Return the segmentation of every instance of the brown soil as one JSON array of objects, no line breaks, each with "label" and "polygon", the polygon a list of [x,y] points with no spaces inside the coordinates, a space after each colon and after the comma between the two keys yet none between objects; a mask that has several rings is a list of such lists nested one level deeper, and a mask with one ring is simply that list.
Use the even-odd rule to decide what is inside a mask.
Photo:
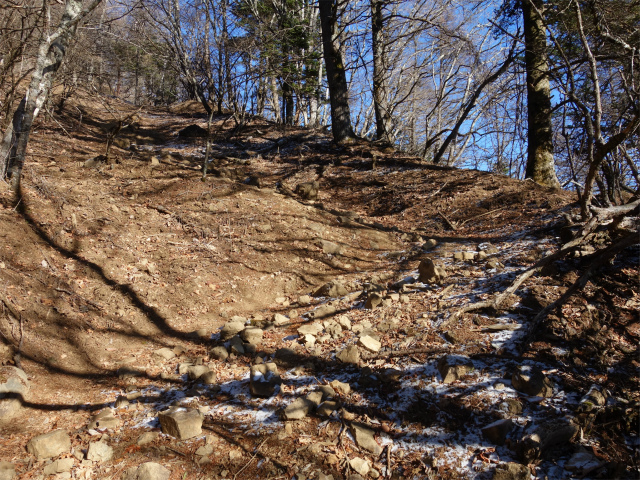
[{"label": "brown soil", "polygon": [[[484,242],[497,246],[508,273],[527,267],[556,246],[563,214],[571,210],[574,196],[491,173],[430,167],[401,153],[381,151],[365,142],[337,148],[325,133],[281,127],[257,118],[238,131],[228,116],[215,117],[212,173],[204,183],[201,178],[204,139],[176,137],[180,129],[195,122],[206,128],[206,120],[194,103],[167,110],[145,109],[139,113],[139,124],[118,135],[139,145],[135,150],[113,147],[109,161],[88,167],[86,160],[104,153],[108,117],[98,102],[77,99],[54,119],[41,119],[32,136],[19,201],[0,183],[0,328],[3,364],[19,364],[31,378],[31,388],[20,414],[1,428],[0,460],[13,461],[20,478],[38,478],[44,466],[28,456],[24,447],[33,436],[61,427],[72,433],[72,445],[83,449],[94,436],[86,428],[89,417],[134,388],[162,392],[192,388],[176,372],[178,358],[170,365],[159,362],[151,353],[162,346],[183,347],[182,359],[200,358],[217,370],[219,379],[241,379],[254,359],[240,355],[221,365],[209,360],[210,337],[233,315],[269,319],[277,312],[291,317],[291,326],[268,331],[260,348],[266,358],[292,336],[310,308],[295,304],[298,297],[335,278],[343,281],[352,295],[335,303],[353,324],[398,319],[398,330],[380,335],[385,350],[415,349],[405,357],[370,360],[369,368],[403,368],[437,358],[419,348],[510,358],[515,362],[531,359],[553,365],[565,391],[581,396],[594,384],[600,385],[630,408],[638,403],[638,248],[628,249],[584,292],[551,318],[520,360],[495,348],[482,327],[496,322],[490,313],[464,315],[452,331],[440,332],[437,323],[463,305],[506,287],[514,275],[491,276],[477,265],[452,263],[452,252],[472,250]],[[151,398],[117,410],[124,426],[109,436],[116,452],[113,461],[83,469],[84,478],[120,478],[128,467],[153,459],[170,467],[173,478],[310,478],[315,470],[346,477],[345,459],[358,453],[356,446],[339,434],[340,422],[326,425],[313,416],[297,423],[291,432],[277,422],[272,429],[213,415],[205,417],[205,437],[181,443],[164,436],[150,446],[137,447],[141,411],[155,400]],[[625,421],[619,407],[596,417],[582,445],[604,462],[597,474],[633,478],[638,472],[637,418]],[[449,402],[429,404],[418,390],[416,408],[395,421],[381,402],[378,407],[357,403],[368,391],[365,386],[349,400],[356,415],[374,425],[390,425],[393,438],[426,429],[437,415],[448,414],[449,428],[462,428],[479,406],[464,405],[462,393]],[[420,259],[434,255],[419,248],[428,237],[439,241],[437,255],[451,271],[444,285],[413,292],[404,301],[365,311],[358,293],[374,284],[383,288],[416,270]],[[580,257],[559,263],[522,289],[510,313],[525,318],[560,295],[584,265]],[[389,462],[398,478],[457,478],[461,471],[438,458],[438,450],[394,452]],[[331,355],[341,347],[330,343],[308,349],[293,340],[300,355],[300,369],[321,381],[340,371]],[[209,441],[222,453],[208,464],[197,465],[194,450]],[[305,200],[292,193],[298,183],[316,181],[321,185],[317,199]],[[230,400],[209,390],[188,401],[209,406]],[[340,254],[324,253],[321,239],[339,245]],[[387,466],[387,459],[369,457],[377,469]],[[142,374],[132,379],[121,372],[136,367]],[[296,393],[294,385],[281,389],[280,397]],[[112,104],[122,116],[133,108]],[[416,319],[430,320],[417,334]],[[392,385],[384,392],[393,406]],[[229,450],[238,450],[240,459],[228,457]],[[254,406],[248,395],[237,400]],[[490,405],[480,409],[491,417]]]}]

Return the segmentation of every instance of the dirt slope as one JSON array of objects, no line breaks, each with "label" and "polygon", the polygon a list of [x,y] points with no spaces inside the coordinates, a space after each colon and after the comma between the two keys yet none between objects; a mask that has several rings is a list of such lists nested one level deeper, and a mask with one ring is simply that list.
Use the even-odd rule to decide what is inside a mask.
[{"label": "dirt slope", "polygon": [[[399,153],[382,151],[365,143],[337,148],[324,133],[277,127],[258,118],[237,131],[228,117],[215,118],[210,178],[201,182],[204,140],[178,136],[179,129],[192,124],[207,125],[196,105],[186,104],[168,111],[142,109],[120,134],[107,162],[93,157],[103,154],[110,120],[98,102],[78,99],[53,121],[43,121],[33,135],[19,203],[0,184],[0,327],[3,365],[20,365],[32,382],[21,411],[2,425],[0,459],[12,462],[20,478],[37,478],[48,464],[27,455],[24,448],[31,437],[56,429],[69,431],[76,456],[72,478],[120,478],[131,467],[153,459],[172,470],[171,478],[317,478],[321,471],[340,479],[353,472],[352,458],[363,458],[374,471],[398,478],[492,477],[496,463],[517,460],[530,465],[532,474],[543,476],[584,470],[562,470],[580,448],[586,447],[596,466],[585,475],[633,478],[637,473],[637,415],[618,429],[620,418],[637,400],[638,278],[637,248],[624,253],[596,285],[553,318],[545,335],[521,358],[512,349],[519,327],[544,303],[558,298],[582,265],[579,258],[529,282],[506,313],[467,315],[455,326],[438,328],[455,309],[504,289],[516,274],[556,247],[563,214],[571,209],[572,196],[489,173],[429,167]],[[578,415],[578,401],[593,384],[610,392],[607,412],[586,418],[592,431],[581,439],[563,440],[560,450],[523,461],[515,445],[537,424]],[[352,385],[353,392],[338,395],[343,412],[327,420],[315,414],[294,422],[282,422],[283,407],[336,378]],[[157,412],[172,404],[199,407],[205,417],[203,434],[182,442],[164,434],[143,447],[135,442],[144,430],[158,431]],[[208,349],[221,343],[218,330],[235,315],[266,328],[256,353],[234,354],[225,361],[214,360]],[[274,397],[264,400],[249,395],[249,365],[270,360],[281,346],[297,355],[294,360],[277,358],[283,383]],[[512,389],[511,373],[520,365],[536,366],[554,377],[554,395],[541,401]],[[448,269],[443,284],[390,288],[393,283],[417,272],[419,262],[430,257]],[[364,349],[359,365],[341,364],[335,355],[367,333],[383,347],[377,356]],[[444,384],[438,361],[448,354],[463,354],[474,366],[451,385]],[[497,446],[481,435],[482,427],[505,415],[514,422],[505,446]],[[105,434],[115,453],[109,462],[82,460],[82,450]],[[213,387],[190,382],[179,367],[206,364],[218,377]],[[353,421],[368,425],[385,453],[367,451],[350,430]],[[86,429],[91,415],[109,406],[120,423],[110,430]],[[296,330],[314,319],[316,307],[333,309],[311,342]],[[301,298],[329,281],[339,281],[347,291],[337,297]],[[318,181],[318,198],[303,198],[295,193],[298,183]],[[488,258],[456,263],[453,255],[483,250]],[[169,346],[178,356],[165,360],[152,352]],[[287,324],[268,329],[275,313],[287,315]],[[374,292],[384,302],[375,309],[364,308]],[[500,409],[509,399],[521,405],[503,416]],[[350,327],[336,333],[333,324],[344,315]],[[117,404],[116,398],[140,391],[141,397]],[[194,453],[205,444],[215,446],[209,456]],[[116,105],[121,116],[134,112],[129,105]],[[436,248],[424,250],[426,240],[435,239]]]}]

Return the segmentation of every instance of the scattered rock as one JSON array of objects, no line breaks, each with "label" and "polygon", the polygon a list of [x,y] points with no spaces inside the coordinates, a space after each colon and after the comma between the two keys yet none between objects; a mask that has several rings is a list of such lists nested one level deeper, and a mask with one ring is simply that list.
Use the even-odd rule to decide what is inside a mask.
[{"label": "scattered rock", "polygon": [[348,291],[344,285],[340,282],[334,279],[333,281],[326,283],[312,294],[316,297],[329,297],[333,298],[342,297],[348,294]]},{"label": "scattered rock", "polygon": [[240,335],[243,340],[248,343],[252,345],[258,345],[262,340],[264,333],[262,329],[255,327],[251,326],[246,328],[242,331]]},{"label": "scattered rock", "polygon": [[485,426],[482,430],[483,435],[490,441],[499,446],[504,445],[507,436],[513,428],[514,424],[511,419],[502,419]]},{"label": "scattered rock", "polygon": [[203,420],[203,415],[197,409],[187,408],[173,408],[159,413],[158,418],[162,428],[162,432],[182,440],[188,439],[201,434],[201,428]]},{"label": "scattered rock", "polygon": [[307,416],[315,406],[313,402],[312,402],[306,398],[297,398],[284,409],[283,415],[286,420],[298,420],[303,418]]},{"label": "scattered rock", "polygon": [[242,339],[237,335],[236,335],[231,338],[229,348],[231,352],[237,354],[237,355],[241,355],[245,354],[245,345]]},{"label": "scattered rock", "polygon": [[582,477],[583,477],[600,468],[605,464],[596,457],[586,451],[582,451],[574,454],[569,461],[565,463],[564,467],[567,471],[574,472]]},{"label": "scattered rock", "polygon": [[295,189],[295,193],[304,199],[311,200],[316,199],[318,195],[319,187],[319,182],[314,181],[312,182],[307,182],[298,184]]},{"label": "scattered rock", "polygon": [[297,329],[298,335],[303,336],[308,334],[311,335],[316,335],[323,331],[323,326],[319,323],[309,323],[301,326]]},{"label": "scattered rock", "polygon": [[551,421],[541,425],[531,434],[527,435],[518,442],[517,450],[519,459],[528,464],[540,458],[549,447],[560,444],[567,444],[575,435],[578,431],[578,427],[568,419],[561,419],[556,421]]},{"label": "scattered rock", "polygon": [[281,314],[277,313],[274,316],[273,320],[273,324],[276,326],[280,326],[288,324],[291,321],[287,317]]},{"label": "scattered rock", "polygon": [[225,361],[228,358],[229,354],[225,347],[221,346],[216,346],[211,349],[209,353],[210,357],[217,360],[221,361]]},{"label": "scattered rock", "polygon": [[337,323],[341,326],[343,330],[351,330],[352,326],[351,322],[347,316],[343,315],[341,315],[341,316],[337,318]]},{"label": "scattered rock", "polygon": [[358,423],[351,423],[350,428],[351,432],[355,440],[355,443],[360,447],[378,456],[382,451],[382,447],[376,442],[374,431],[366,426]]},{"label": "scattered rock", "polygon": [[188,367],[187,371],[187,375],[189,379],[189,380],[194,381],[198,379],[205,374],[211,370],[206,366],[202,365],[195,365],[197,366],[192,366]]},{"label": "scattered rock", "polygon": [[0,480],[12,480],[15,476],[15,467],[12,463],[4,461],[0,461]]},{"label": "scattered rock", "polygon": [[528,395],[534,396],[547,397],[553,396],[553,382],[543,374],[544,373],[536,368],[529,366],[519,366],[512,376],[512,384],[513,388]]},{"label": "scattered rock", "polygon": [[30,385],[28,378],[25,372],[17,367],[9,366],[4,366],[0,368],[0,378],[3,382],[0,385],[0,420],[7,420],[14,416],[21,408],[22,402],[29,391]]},{"label": "scattered rock", "polygon": [[349,384],[347,383],[342,382],[338,380],[333,380],[329,385],[333,390],[340,393],[344,395],[348,395],[350,394],[351,388]]},{"label": "scattered rock", "polygon": [[63,453],[69,452],[71,448],[71,444],[69,436],[65,430],[56,430],[51,432],[35,437],[27,444],[27,449],[30,454],[36,456],[37,460],[41,460],[57,456]]},{"label": "scattered rock", "polygon": [[381,305],[383,301],[383,297],[379,293],[373,292],[372,292],[368,294],[365,304],[365,308],[368,309],[373,309]]},{"label": "scattered rock", "polygon": [[88,425],[88,429],[98,429],[102,430],[109,429],[115,429],[119,427],[121,423],[120,419],[115,417],[113,411],[109,408],[105,408],[92,417]]},{"label": "scattered rock", "polygon": [[428,284],[441,284],[447,276],[445,268],[440,265],[435,263],[432,259],[427,258],[421,261],[419,265],[419,281]]},{"label": "scattered rock", "polygon": [[605,394],[601,391],[600,387],[594,384],[590,388],[586,395],[580,400],[579,407],[580,412],[589,412],[595,409],[598,409],[606,404],[606,398]]},{"label": "scattered rock", "polygon": [[270,362],[251,366],[250,371],[250,391],[253,396],[264,397],[269,397],[273,395],[278,387],[282,382],[277,370],[277,367],[275,363]]},{"label": "scattered rock", "polygon": [[469,358],[459,355],[449,355],[441,358],[439,361],[437,367],[442,377],[445,384],[452,383],[465,375],[474,368],[472,363]]},{"label": "scattered rock", "polygon": [[493,480],[529,480],[531,476],[531,473],[528,467],[524,465],[512,462],[504,464],[499,464],[494,471]]},{"label": "scattered rock", "polygon": [[87,460],[99,462],[103,462],[111,460],[113,456],[113,448],[107,444],[101,441],[99,442],[90,442],[87,453]]},{"label": "scattered rock", "polygon": [[327,417],[332,415],[336,411],[340,408],[340,404],[336,401],[331,400],[327,400],[318,405],[316,411],[317,415]]},{"label": "scattered rock", "polygon": [[[318,387],[318,391],[322,392],[322,399],[324,400],[332,398],[334,398],[336,394],[335,390],[329,385],[321,385]],[[347,384],[343,384],[347,386],[349,385]],[[337,379],[336,382],[338,382]]]},{"label": "scattered rock", "polygon": [[137,467],[133,467],[127,471],[123,480],[169,480],[171,474],[170,470],[159,464],[154,462],[146,462]]},{"label": "scattered rock", "polygon": [[220,338],[222,341],[226,341],[230,339],[244,330],[245,326],[245,321],[237,321],[231,320],[224,325],[221,330],[220,334]]},{"label": "scattered rock", "polygon": [[317,407],[321,402],[323,398],[323,392],[321,391],[314,391],[316,392],[311,392],[307,394],[306,399],[313,403],[314,407]]},{"label": "scattered rock", "polygon": [[153,442],[159,437],[159,433],[157,432],[145,432],[139,436],[136,443],[140,446],[146,445]]},{"label": "scattered rock", "polygon": [[422,249],[426,250],[430,250],[436,247],[438,243],[437,240],[433,239],[429,239],[423,244]]},{"label": "scattered rock", "polygon": [[355,457],[349,461],[349,465],[353,470],[364,477],[369,473],[370,467],[368,461],[359,457]]},{"label": "scattered rock", "polygon": [[316,337],[313,335],[309,334],[305,334],[302,338],[302,340],[304,344],[307,348],[310,348],[314,346],[316,342]]},{"label": "scattered rock", "polygon": [[321,239],[319,239],[315,242],[317,246],[322,249],[323,253],[333,255],[342,255],[343,251],[343,247],[340,245],[333,242]]},{"label": "scattered rock", "polygon": [[363,335],[358,339],[358,344],[371,352],[376,353],[380,351],[381,347],[381,342],[372,337],[368,335]]},{"label": "scattered rock", "polygon": [[[302,295],[298,297],[297,301],[298,305],[305,306],[309,305],[310,304],[312,299],[311,296],[307,295]],[[325,296],[323,295],[322,295],[320,296]]]},{"label": "scattered rock", "polygon": [[[74,458],[61,458],[45,466],[43,471],[44,475],[53,475],[58,473],[69,472],[73,466],[74,462]],[[0,480],[2,480],[2,474],[0,469]]]},{"label": "scattered rock", "polygon": [[504,266],[500,261],[495,258],[491,258],[487,260],[486,264],[486,268],[489,269],[495,269],[499,270],[503,268],[504,268]]},{"label": "scattered rock", "polygon": [[342,362],[352,364],[358,365],[360,362],[360,353],[358,347],[354,345],[352,345],[345,348],[336,354],[336,358]]},{"label": "scattered rock", "polygon": [[315,319],[319,319],[327,317],[332,315],[336,313],[336,308],[332,305],[327,304],[321,306],[314,310],[308,313],[309,318]]}]

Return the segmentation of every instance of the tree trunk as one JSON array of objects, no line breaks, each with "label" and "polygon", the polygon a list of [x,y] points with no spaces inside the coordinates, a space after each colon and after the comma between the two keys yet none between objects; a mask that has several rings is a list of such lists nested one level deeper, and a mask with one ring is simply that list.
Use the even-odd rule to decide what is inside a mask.
[{"label": "tree trunk", "polygon": [[386,49],[385,47],[383,14],[382,10],[383,4],[383,0],[371,0],[372,38],[373,62],[373,98],[376,121],[376,133],[377,139],[389,144],[391,143],[390,133],[392,129],[391,122],[391,117],[389,113],[387,80],[388,70],[386,63]]},{"label": "tree trunk", "polygon": [[542,0],[521,0],[525,39],[525,53],[526,77],[528,100],[528,152],[525,176],[542,185],[556,188],[560,187],[555,171],[553,152],[553,146],[551,116],[551,97],[548,70],[546,35],[543,19],[538,13],[544,9]]},{"label": "tree trunk", "polygon": [[283,80],[282,87],[282,116],[285,124],[291,126],[294,124],[294,102],[293,89],[289,83],[285,80]]},{"label": "tree trunk", "polygon": [[337,142],[344,142],[355,137],[351,125],[350,110],[348,100],[348,86],[346,78],[346,73],[340,50],[336,44],[337,30],[337,2],[333,0],[319,0],[319,10],[323,43],[323,49],[330,97],[333,139]]},{"label": "tree trunk", "polygon": [[81,0],[66,0],[65,9],[59,25],[56,30],[48,34],[44,34],[41,38],[35,65],[28,90],[13,116],[13,121],[3,136],[3,141],[0,147],[0,173],[9,180],[15,190],[19,187],[29,137],[34,120],[47,99],[54,75],[58,70],[63,60],[71,40],[74,36],[79,22],[98,6],[101,0],[94,0],[83,9]]}]

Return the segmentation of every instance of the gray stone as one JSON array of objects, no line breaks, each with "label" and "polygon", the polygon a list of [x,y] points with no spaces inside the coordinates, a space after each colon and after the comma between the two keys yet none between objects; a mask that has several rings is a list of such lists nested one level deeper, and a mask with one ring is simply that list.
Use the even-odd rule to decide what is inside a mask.
[{"label": "gray stone", "polygon": [[314,346],[316,342],[316,337],[313,335],[309,334],[305,334],[302,338],[302,340],[304,344],[307,348],[310,348]]},{"label": "gray stone", "polygon": [[283,415],[286,420],[297,420],[301,419],[305,417],[311,412],[315,405],[311,401],[306,398],[297,398],[284,409]]},{"label": "gray stone", "polygon": [[280,326],[288,324],[291,321],[286,316],[278,313],[274,314],[273,323],[276,326]]},{"label": "gray stone", "polygon": [[357,457],[355,457],[349,461],[349,466],[356,472],[364,477],[369,473],[370,466],[367,460]]},{"label": "gray stone", "polygon": [[433,239],[429,239],[423,244],[422,249],[426,250],[430,250],[436,247],[438,243],[437,240]]},{"label": "gray stone", "polygon": [[512,462],[504,464],[499,464],[494,471],[493,480],[530,480],[531,473],[528,467],[524,465]]},{"label": "gray stone", "polygon": [[[74,460],[73,458],[63,458],[55,461],[50,464],[46,465],[43,471],[44,475],[53,475],[58,473],[69,472],[73,466]],[[2,479],[2,476],[0,472],[0,479]]]},{"label": "gray stone", "polygon": [[295,189],[295,193],[304,199],[308,200],[312,200],[316,199],[318,195],[319,185],[319,181],[315,181],[311,182],[306,182],[296,185]]},{"label": "gray stone", "polygon": [[196,455],[203,456],[208,456],[212,454],[214,450],[214,445],[212,444],[207,444],[209,445],[204,445],[198,448],[195,452]]},{"label": "gray stone", "polygon": [[90,442],[87,453],[87,460],[99,462],[103,462],[111,460],[113,456],[113,448],[107,444],[101,441],[99,442]]},{"label": "gray stone", "polygon": [[318,391],[322,392],[323,396],[322,399],[324,400],[336,397],[336,393],[334,389],[329,385],[322,385],[318,387]]},{"label": "gray stone", "polygon": [[340,408],[340,404],[336,401],[331,400],[327,400],[318,405],[316,411],[317,415],[327,417],[331,415]]},{"label": "gray stone", "polygon": [[528,395],[544,397],[551,397],[553,394],[553,382],[545,376],[543,372],[534,367],[528,366],[519,366],[512,376],[512,384],[513,388]]},{"label": "gray stone", "polygon": [[362,448],[378,456],[382,452],[382,448],[376,441],[374,431],[366,426],[358,423],[351,423],[350,429],[357,445]]},{"label": "gray stone", "polygon": [[198,378],[198,382],[202,384],[208,385],[212,385],[217,383],[217,374],[213,371],[209,370],[202,375]]},{"label": "gray stone", "polygon": [[323,398],[323,392],[319,391],[314,391],[316,392],[310,392],[310,393],[306,395],[306,399],[312,402],[316,408],[319,404],[320,404]]},{"label": "gray stone", "polygon": [[187,370],[187,375],[189,379],[189,380],[194,381],[200,378],[201,376],[210,371],[210,370],[207,366],[201,365],[197,365],[195,366],[190,366]]},{"label": "gray stone", "polygon": [[317,480],[334,480],[334,479],[333,475],[329,474],[325,474],[322,472],[318,471],[316,476]]},{"label": "gray stone", "polygon": [[502,419],[485,426],[482,430],[484,437],[495,444],[500,446],[504,445],[507,436],[513,428],[514,424],[511,419]]},{"label": "gray stone", "polygon": [[323,331],[323,326],[319,323],[311,323],[300,326],[297,330],[298,334],[302,336],[309,334],[312,335],[316,335]]},{"label": "gray stone", "polygon": [[141,446],[149,444],[153,442],[159,437],[159,433],[157,432],[145,432],[138,437],[137,441],[137,445]]},{"label": "gray stone", "polygon": [[336,243],[321,239],[316,240],[316,245],[322,249],[323,253],[333,255],[341,255],[343,252],[343,247]]},{"label": "gray stone", "polygon": [[30,385],[28,378],[25,372],[17,367],[9,366],[2,366],[0,369],[0,396],[0,420],[8,420],[14,416],[21,408],[22,402],[29,391]]},{"label": "gray stone", "polygon": [[240,335],[243,340],[248,343],[252,345],[258,345],[262,340],[264,333],[262,329],[252,326],[246,328],[242,331]]},{"label": "gray stone", "polygon": [[372,292],[368,294],[365,304],[365,308],[368,309],[373,309],[381,305],[382,304],[383,298],[380,294],[375,292]]},{"label": "gray stone", "polygon": [[337,318],[337,322],[341,327],[344,330],[351,330],[352,326],[352,324],[349,318],[345,315],[342,315]]},{"label": "gray stone", "polygon": [[176,355],[173,351],[172,349],[166,347],[155,350],[153,353],[154,355],[159,357],[165,360],[169,360],[175,357]]},{"label": "gray stone", "polygon": [[63,453],[70,452],[71,446],[70,438],[66,431],[62,430],[57,430],[32,438],[31,440],[27,445],[27,449],[30,454],[36,456],[37,460],[41,460],[57,456]]},{"label": "gray stone", "polygon": [[564,467],[567,471],[574,472],[584,477],[593,471],[603,466],[605,462],[602,462],[595,456],[585,451],[581,451],[574,454],[569,461],[565,463]]},{"label": "gray stone", "polygon": [[595,409],[598,409],[606,404],[606,395],[601,391],[600,387],[594,384],[590,388],[588,392],[584,395],[580,401],[579,406],[579,410],[582,412],[589,412]]},{"label": "gray stone", "polygon": [[316,297],[329,297],[333,298],[342,297],[348,294],[348,292],[344,285],[340,281],[334,280],[325,284],[315,291],[313,295]]},{"label": "gray stone", "polygon": [[336,308],[332,305],[323,305],[312,311],[307,314],[311,319],[319,319],[327,317],[332,315],[336,313]]},{"label": "gray stone", "polygon": [[231,352],[240,355],[244,355],[245,353],[245,345],[241,338],[237,335],[235,335],[235,336],[231,338],[229,348]]},{"label": "gray stone", "polygon": [[474,261],[476,257],[476,253],[474,252],[470,252],[466,251],[464,252],[463,253],[463,260],[466,261]]},{"label": "gray stone", "polygon": [[358,347],[354,345],[350,345],[336,354],[336,358],[342,362],[352,364],[358,365],[360,362],[360,353]]},{"label": "gray stone", "polygon": [[432,259],[427,258],[421,261],[419,265],[419,281],[428,284],[441,284],[447,276],[445,268],[440,265],[435,263]]},{"label": "gray stone", "polygon": [[487,260],[486,264],[486,268],[489,269],[494,269],[499,270],[503,268],[504,268],[504,266],[500,261],[495,258],[491,258]]},{"label": "gray stone", "polygon": [[220,338],[223,342],[230,339],[242,331],[245,327],[245,322],[239,321],[233,321],[233,320],[226,323],[222,328],[220,334]]},{"label": "gray stone", "polygon": [[225,361],[228,358],[229,354],[226,348],[222,346],[216,346],[211,349],[209,353],[210,357],[217,360],[221,361]]},{"label": "gray stone", "polygon": [[194,437],[202,433],[201,427],[203,422],[203,415],[197,409],[178,408],[167,410],[158,414],[158,418],[162,428],[162,432],[182,440]]},{"label": "gray stone", "polygon": [[12,480],[15,476],[15,467],[12,463],[4,461],[0,461],[0,480]]},{"label": "gray stone", "polygon": [[169,480],[171,474],[170,470],[159,464],[154,462],[146,462],[141,465],[137,468],[136,473],[135,480]]},{"label": "gray stone", "polygon": [[439,361],[437,367],[442,377],[445,384],[452,383],[459,379],[473,369],[473,363],[466,357],[458,355],[449,355],[441,358]]},{"label": "gray stone", "polygon": [[250,373],[250,391],[253,396],[262,397],[269,397],[273,395],[278,387],[282,382],[277,370],[277,367],[275,363],[270,362],[251,366]]},{"label": "gray stone", "polygon": [[358,344],[371,352],[376,353],[380,351],[381,347],[381,342],[372,337],[368,335],[363,335],[358,339]]},{"label": "gray stone", "polygon": [[115,429],[119,427],[121,423],[121,420],[115,417],[112,410],[109,408],[105,408],[92,417],[88,425],[88,429],[97,429],[101,430],[110,429]]}]

